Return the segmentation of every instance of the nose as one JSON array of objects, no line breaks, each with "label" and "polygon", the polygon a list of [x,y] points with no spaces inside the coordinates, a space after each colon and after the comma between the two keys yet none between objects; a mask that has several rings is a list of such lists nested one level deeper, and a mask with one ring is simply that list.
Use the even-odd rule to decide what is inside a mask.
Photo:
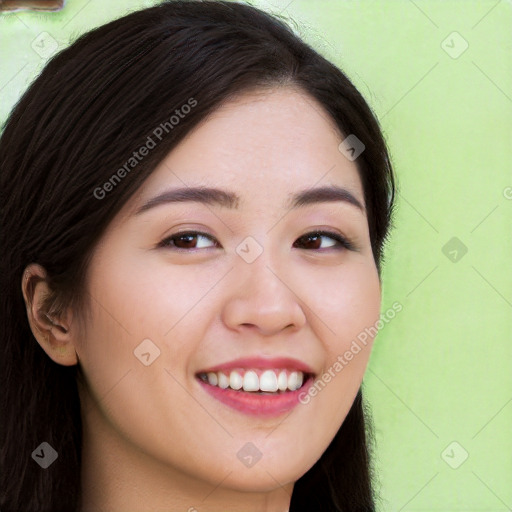
[{"label": "nose", "polygon": [[248,263],[241,259],[236,262],[235,269],[231,273],[229,286],[230,291],[222,312],[222,318],[224,322],[230,329],[239,331],[248,330],[255,331],[264,336],[271,336],[277,334],[286,329],[291,331],[298,330],[305,324],[306,320],[300,297],[297,296],[297,283],[289,272],[280,272],[276,264],[271,262],[264,251],[254,262]]}]

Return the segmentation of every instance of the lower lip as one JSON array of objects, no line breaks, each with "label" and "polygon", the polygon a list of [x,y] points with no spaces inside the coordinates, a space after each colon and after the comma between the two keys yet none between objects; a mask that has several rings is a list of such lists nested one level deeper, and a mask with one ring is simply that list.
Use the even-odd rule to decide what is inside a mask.
[{"label": "lower lip", "polygon": [[223,389],[217,386],[213,386],[198,378],[199,383],[202,385],[206,392],[224,404],[247,415],[270,417],[275,417],[291,411],[295,407],[300,403],[299,396],[303,393],[307,392],[313,380],[310,376],[305,382],[302,387],[294,391],[288,391],[284,393],[268,394],[262,394],[251,392],[237,391],[229,388]]}]

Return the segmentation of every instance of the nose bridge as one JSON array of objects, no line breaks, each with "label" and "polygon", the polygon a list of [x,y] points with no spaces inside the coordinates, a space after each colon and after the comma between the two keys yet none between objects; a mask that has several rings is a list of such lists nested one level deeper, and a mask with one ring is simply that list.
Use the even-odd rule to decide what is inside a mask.
[{"label": "nose bridge", "polygon": [[272,246],[271,237],[266,235],[260,235],[257,240],[251,236],[246,237],[237,247],[236,251],[238,256],[235,265],[235,271],[241,280],[245,282],[246,286],[253,296],[257,294],[265,296],[274,293],[281,294],[284,290],[281,288],[286,288],[287,292],[291,293],[284,284],[285,278],[281,269],[285,268],[282,257],[279,253],[279,247]]},{"label": "nose bridge", "polygon": [[245,269],[241,270],[240,274],[245,283],[245,287],[251,296],[260,295],[269,295],[278,292],[278,288],[283,285],[277,276],[279,274],[278,267],[268,248],[262,254],[257,257],[255,261],[248,263],[237,262],[239,267],[245,266]]},{"label": "nose bridge", "polygon": [[231,289],[224,310],[224,321],[233,328],[243,325],[251,325],[268,334],[279,331],[291,325],[298,327],[304,324],[305,318],[304,313],[291,284],[287,283],[286,272],[282,271],[287,267],[277,247],[270,247],[270,237],[266,238],[260,242],[251,237],[247,237],[239,245],[236,250],[237,254],[234,264]]}]

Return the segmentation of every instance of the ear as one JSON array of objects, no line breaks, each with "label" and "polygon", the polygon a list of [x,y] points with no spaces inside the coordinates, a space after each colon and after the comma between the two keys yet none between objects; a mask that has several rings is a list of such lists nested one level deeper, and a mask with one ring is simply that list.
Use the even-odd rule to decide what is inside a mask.
[{"label": "ear", "polygon": [[35,338],[46,353],[54,362],[66,366],[76,365],[78,360],[71,328],[71,311],[67,311],[57,318],[51,316],[49,312],[44,310],[44,299],[51,294],[45,269],[39,265],[34,263],[26,266],[22,279],[22,291],[26,307],[29,324]]}]

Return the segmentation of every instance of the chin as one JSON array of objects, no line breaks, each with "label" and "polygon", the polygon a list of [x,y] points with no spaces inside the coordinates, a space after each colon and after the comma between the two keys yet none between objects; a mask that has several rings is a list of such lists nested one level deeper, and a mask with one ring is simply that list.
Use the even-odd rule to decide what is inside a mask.
[{"label": "chin", "polygon": [[275,468],[261,467],[259,470],[255,467],[242,470],[235,468],[231,468],[232,472],[222,483],[223,488],[246,493],[262,493],[271,492],[288,485],[290,485],[300,478],[301,473],[293,470],[297,468]]},{"label": "chin", "polygon": [[[280,457],[274,455],[272,458],[266,459],[263,457],[251,466],[247,467],[237,459],[235,464],[231,461],[224,466],[222,470],[215,472],[218,478],[215,484],[223,477],[219,476],[229,474],[222,483],[222,487],[227,488],[241,492],[246,492],[263,493],[272,491],[287,485],[291,485],[307,472],[314,464],[316,460],[304,461],[290,461],[290,458],[286,456]],[[209,476],[211,480],[211,473]]]}]

